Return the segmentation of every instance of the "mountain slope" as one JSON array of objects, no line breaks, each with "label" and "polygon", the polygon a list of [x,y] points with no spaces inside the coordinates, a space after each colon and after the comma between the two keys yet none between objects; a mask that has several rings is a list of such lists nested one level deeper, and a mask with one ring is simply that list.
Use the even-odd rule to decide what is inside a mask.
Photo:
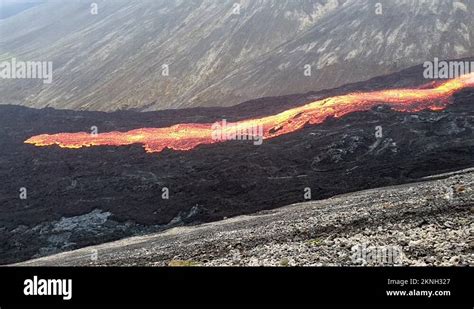
[{"label": "mountain slope", "polygon": [[[0,166],[0,171],[0,229],[0,264],[11,263],[140,234],[154,232],[176,226],[221,220],[225,217],[248,214],[305,201],[305,188],[311,188],[311,199],[315,200],[365,189],[418,181],[421,177],[474,167],[474,88],[466,88],[454,94],[451,103],[442,111],[397,112],[385,106],[378,106],[368,111],[355,112],[339,118],[329,118],[323,124],[307,126],[300,130],[269,140],[258,146],[248,141],[232,141],[211,145],[202,145],[190,151],[165,150],[159,153],[147,154],[141,145],[90,147],[78,149],[62,149],[55,146],[37,147],[23,142],[32,136],[47,133],[90,131],[91,126],[97,126],[99,132],[122,131],[146,127],[166,127],[179,123],[211,123],[225,119],[232,121],[272,114],[319,99],[351,92],[397,87],[414,87],[425,82],[420,76],[421,67],[417,66],[400,72],[331,90],[255,100],[231,107],[182,109],[153,112],[122,111],[112,113],[29,108],[9,105],[0,106]],[[162,199],[163,187],[169,188],[169,199]],[[27,198],[23,200],[19,194],[21,188],[27,189]],[[380,138],[375,134],[379,126],[384,130]]]},{"label": "mountain slope", "polygon": [[[473,2],[408,0],[383,2],[382,15],[376,15],[376,2],[368,0],[241,1],[240,14],[236,14],[233,0],[174,1],[160,0],[118,1],[98,1],[98,15],[91,15],[90,3],[75,1],[65,3],[53,1],[35,7],[0,22],[0,60],[15,57],[20,60],[53,61],[54,75],[53,84],[44,84],[38,80],[0,80],[1,103],[32,106],[105,111],[128,108],[147,110],[201,106],[228,106],[255,98],[325,89],[391,72],[438,57],[453,58],[472,56]],[[312,65],[312,76],[308,77],[303,74],[306,63]],[[169,65],[169,76],[162,76],[163,65]]]}]

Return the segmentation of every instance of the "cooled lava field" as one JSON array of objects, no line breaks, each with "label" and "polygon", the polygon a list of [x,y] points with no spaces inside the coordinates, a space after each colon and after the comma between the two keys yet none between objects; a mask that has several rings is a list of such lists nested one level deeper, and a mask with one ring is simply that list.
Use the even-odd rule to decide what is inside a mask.
[{"label": "cooled lava field", "polygon": [[[320,125],[308,126],[301,130],[268,140],[257,146],[248,141],[233,141],[212,145],[202,145],[190,151],[175,151],[167,149],[159,153],[146,153],[140,145],[95,147],[76,149],[62,149],[56,146],[38,147],[23,143],[32,136],[47,133],[90,131],[94,125],[100,132],[123,131],[146,127],[162,127],[180,123],[210,123],[224,119],[232,121],[269,115],[325,97],[351,92],[403,87],[415,87],[427,83],[422,77],[422,67],[418,66],[398,73],[322,92],[254,100],[231,108],[200,108],[157,112],[119,111],[111,113],[57,110],[48,108],[39,110],[9,105],[0,105],[0,263],[5,264],[179,225],[213,221],[305,201],[306,188],[310,188],[313,200],[364,189],[413,182],[425,176],[462,169],[474,166],[474,89],[464,89],[454,94],[452,103],[445,110],[410,113],[394,111],[382,104],[367,112],[356,112],[341,118],[330,118]],[[169,188],[169,199],[162,199],[163,188]],[[378,125],[384,130],[381,138],[375,135]],[[20,198],[22,188],[26,189],[26,199]]]}]

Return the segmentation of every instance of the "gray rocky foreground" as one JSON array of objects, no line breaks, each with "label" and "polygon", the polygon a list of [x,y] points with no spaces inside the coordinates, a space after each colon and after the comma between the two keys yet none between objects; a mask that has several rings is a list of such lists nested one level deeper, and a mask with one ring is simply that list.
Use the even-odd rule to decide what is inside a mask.
[{"label": "gray rocky foreground", "polygon": [[195,226],[178,227],[145,236],[134,237],[23,262],[15,265],[30,266],[71,266],[96,265],[133,266],[137,265],[150,266],[327,266],[354,265],[406,265],[417,266],[474,265],[474,239],[472,235],[474,227],[474,168],[453,173],[426,178],[421,182],[368,190],[336,196],[325,200],[294,204],[282,208]]}]

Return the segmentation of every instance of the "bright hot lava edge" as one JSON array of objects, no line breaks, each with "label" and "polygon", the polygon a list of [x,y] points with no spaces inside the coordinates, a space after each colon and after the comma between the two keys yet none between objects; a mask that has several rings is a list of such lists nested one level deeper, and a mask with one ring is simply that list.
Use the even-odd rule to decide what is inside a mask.
[{"label": "bright hot lava edge", "polygon": [[71,133],[45,134],[34,136],[26,140],[25,143],[37,146],[44,146],[57,145],[62,148],[78,149],[83,147],[100,146],[121,146],[135,144],[142,144],[148,154],[160,152],[166,148],[183,151],[193,149],[199,145],[223,142],[235,137],[236,132],[247,132],[247,139],[257,139],[255,128],[260,128],[259,137],[266,139],[270,139],[299,130],[307,124],[315,125],[320,124],[330,117],[341,117],[357,111],[365,111],[382,104],[390,106],[393,110],[401,112],[417,112],[423,110],[429,110],[436,111],[445,109],[451,102],[452,95],[463,88],[474,87],[474,72],[439,84],[435,86],[425,86],[413,89],[395,89],[367,92],[358,92],[321,99],[274,115],[228,123],[220,128],[220,134],[216,135],[216,124],[185,123],[161,128],[143,128],[122,132],[117,131],[95,134],[85,132]]}]

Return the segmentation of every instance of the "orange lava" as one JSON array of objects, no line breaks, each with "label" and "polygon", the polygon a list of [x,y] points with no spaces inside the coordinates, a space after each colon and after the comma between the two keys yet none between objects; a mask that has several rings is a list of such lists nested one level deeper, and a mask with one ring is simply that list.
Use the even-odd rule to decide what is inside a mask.
[{"label": "orange lava", "polygon": [[315,101],[302,106],[290,109],[275,115],[229,123],[221,125],[218,136],[216,133],[216,124],[199,124],[193,123],[179,124],[163,128],[144,128],[123,132],[115,131],[93,135],[85,132],[73,133],[44,134],[31,137],[25,143],[41,146],[57,145],[63,148],[76,148],[96,146],[119,146],[135,144],[142,144],[148,153],[160,152],[166,148],[177,150],[190,150],[199,145],[222,142],[236,137],[236,132],[241,132],[249,139],[256,140],[259,136],[263,139],[269,139],[298,130],[307,124],[320,124],[328,117],[340,117],[356,111],[365,111],[382,104],[391,106],[394,110],[402,112],[414,112],[424,110],[442,110],[450,103],[449,99],[453,93],[467,87],[474,87],[474,72],[445,82],[434,88],[400,89],[394,89],[370,92],[351,93]]}]

